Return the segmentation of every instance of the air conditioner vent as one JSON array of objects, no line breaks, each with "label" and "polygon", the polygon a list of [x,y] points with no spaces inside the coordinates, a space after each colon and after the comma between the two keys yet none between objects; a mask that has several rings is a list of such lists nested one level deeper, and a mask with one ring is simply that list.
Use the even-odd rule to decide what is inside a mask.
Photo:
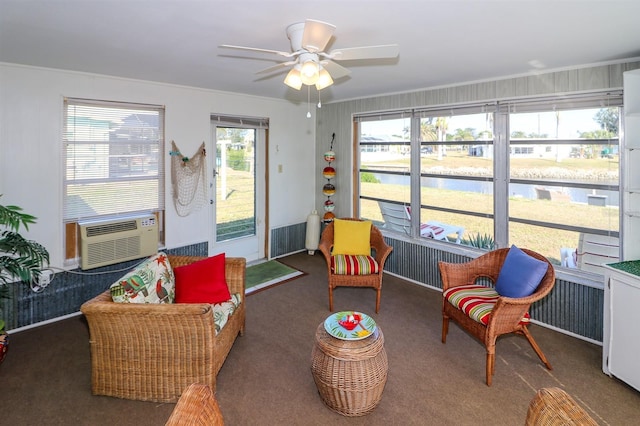
[{"label": "air conditioner vent", "polygon": [[155,215],[143,215],[118,219],[83,222],[79,223],[81,246],[81,268],[84,270],[140,258],[156,254],[158,247],[158,227]]},{"label": "air conditioner vent", "polygon": [[133,221],[128,221],[92,226],[87,227],[87,237],[90,237],[107,234],[111,234],[119,232],[131,231],[137,229],[137,224],[135,220],[131,220]]}]

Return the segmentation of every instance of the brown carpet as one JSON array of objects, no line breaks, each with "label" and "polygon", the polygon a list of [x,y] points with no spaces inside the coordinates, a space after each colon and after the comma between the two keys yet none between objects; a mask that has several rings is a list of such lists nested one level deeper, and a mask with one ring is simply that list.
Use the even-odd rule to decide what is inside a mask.
[{"label": "brown carpet", "polygon": [[[248,297],[246,334],[238,339],[218,377],[217,396],[227,425],[520,425],[524,423],[529,402],[538,388],[556,386],[568,391],[601,425],[634,425],[640,423],[640,394],[620,381],[604,375],[601,370],[601,347],[534,325],[531,330],[554,367],[553,371],[546,370],[522,336],[501,337],[497,346],[496,372],[491,389],[484,384],[485,355],[483,347],[455,325],[451,325],[447,345],[441,343],[440,293],[391,276],[385,276],[380,314],[374,314],[375,292],[370,289],[339,288],[334,293],[335,310],[359,310],[372,316],[384,332],[389,368],[388,380],[379,406],[367,416],[347,418],[328,410],[319,397],[310,370],[311,353],[316,327],[329,315],[325,264],[321,256],[302,253],[282,259],[288,264],[306,272],[306,276]],[[175,405],[132,401],[91,395],[88,331],[84,318],[79,316],[42,327],[13,334],[7,359],[0,367],[0,389],[3,409],[0,418],[1,425],[163,425]]]}]

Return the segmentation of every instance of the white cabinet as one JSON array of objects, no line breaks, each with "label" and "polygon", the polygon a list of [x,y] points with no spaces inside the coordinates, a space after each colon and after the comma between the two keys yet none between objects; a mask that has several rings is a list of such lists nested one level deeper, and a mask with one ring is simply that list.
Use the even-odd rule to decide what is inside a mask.
[{"label": "white cabinet", "polygon": [[604,373],[618,378],[640,391],[640,333],[638,329],[640,322],[640,261],[629,261],[604,265],[605,273],[604,306],[603,361],[602,366]]},{"label": "white cabinet", "polygon": [[625,260],[640,259],[640,244],[638,240],[640,233],[640,112],[640,69],[623,73],[624,83],[624,143],[623,150],[620,154],[623,192],[622,209],[622,228],[625,238],[622,238],[622,258]]}]

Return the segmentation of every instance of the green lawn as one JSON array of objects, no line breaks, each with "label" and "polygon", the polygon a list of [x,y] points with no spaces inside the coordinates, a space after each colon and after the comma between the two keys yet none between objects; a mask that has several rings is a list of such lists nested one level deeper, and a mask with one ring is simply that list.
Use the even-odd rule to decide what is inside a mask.
[{"label": "green lawn", "polygon": [[[510,217],[534,220],[545,221],[559,224],[599,229],[606,225],[608,229],[619,230],[619,210],[615,208],[557,201],[530,199],[512,196],[509,201]],[[575,232],[515,223],[510,224],[510,242],[539,252],[549,258],[559,260],[561,247],[577,247],[579,234]],[[468,210],[484,213],[493,213],[493,195],[431,188],[422,188],[422,204]],[[423,209],[421,221],[434,220],[464,226],[466,239],[475,234],[493,236],[493,220],[485,218]],[[405,202],[409,200],[408,187],[404,185],[393,185],[370,183],[361,183],[362,194],[380,198],[387,198]],[[377,202],[366,200],[361,200],[362,216],[377,221],[383,221]],[[399,198],[397,194],[403,194],[405,198]]]},{"label": "green lawn", "polygon": [[255,180],[252,172],[234,170],[228,167],[226,170],[226,194],[222,194],[223,185],[219,176],[217,184],[216,205],[217,237],[218,241],[241,237],[255,234]]},{"label": "green lawn", "polygon": [[[563,225],[597,229],[619,230],[619,208],[594,206],[568,202],[532,199],[514,197],[509,200],[509,217],[547,222]],[[528,179],[571,179],[597,182],[618,180],[618,156],[612,158],[564,158],[557,162],[555,158],[512,158],[510,162],[511,176]],[[511,222],[510,227],[510,242],[539,252],[551,259],[559,259],[561,247],[577,247],[579,233]],[[439,161],[436,153],[421,157],[421,172],[444,175],[492,176],[493,164],[489,158],[469,156],[465,150],[450,150]],[[465,210],[483,214],[493,214],[493,196],[489,194],[456,191],[436,188],[421,188],[421,204],[437,207]],[[422,209],[421,221],[435,220],[465,227],[465,237],[469,238],[472,234],[493,235],[493,221],[487,218]],[[409,185],[398,185],[375,183],[361,183],[361,195],[407,202],[411,199]],[[406,157],[363,163],[362,169],[409,170],[410,158]],[[362,200],[361,205],[361,215],[374,220],[383,221],[377,202]]]},{"label": "green lawn", "polygon": [[[544,221],[565,225],[599,229],[604,228],[619,230],[619,213],[617,208],[603,207],[574,203],[513,197],[509,200],[510,217]],[[253,176],[248,172],[229,170],[227,177],[227,199],[223,200],[218,192],[217,220],[221,231],[234,235],[241,235],[253,226],[253,207],[254,203]],[[510,241],[520,246],[529,248],[559,261],[560,247],[577,247],[579,233],[542,227],[512,223],[510,227]],[[422,188],[422,203],[430,206],[468,210],[489,215],[493,212],[493,195],[433,188]],[[466,239],[476,234],[493,236],[493,220],[487,218],[428,210],[422,210],[421,222],[432,220],[464,226]],[[378,198],[409,201],[409,186],[374,183],[362,183],[361,194]],[[472,157],[466,155],[457,156],[451,155],[436,163],[438,167],[459,167],[485,168],[490,165],[487,159]],[[562,167],[573,165],[582,170],[586,169],[587,162],[593,171],[608,171],[612,166],[612,160],[600,159],[568,159],[562,163]],[[361,216],[382,222],[382,217],[377,203],[363,200]],[[555,167],[556,163],[541,159],[524,159],[518,166],[532,170]],[[398,161],[386,161],[385,164],[399,165]]]}]

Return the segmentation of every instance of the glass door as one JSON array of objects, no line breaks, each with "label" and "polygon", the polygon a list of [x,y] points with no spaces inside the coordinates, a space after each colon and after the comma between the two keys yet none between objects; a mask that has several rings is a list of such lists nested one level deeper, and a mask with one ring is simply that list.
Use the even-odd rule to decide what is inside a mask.
[{"label": "glass door", "polygon": [[215,253],[224,252],[228,255],[245,257],[249,261],[265,257],[265,179],[258,179],[257,176],[265,176],[266,129],[262,126],[257,126],[252,122],[245,124],[244,122],[232,123],[213,120],[212,124],[215,146],[213,190],[212,211],[214,225],[210,245]]}]

